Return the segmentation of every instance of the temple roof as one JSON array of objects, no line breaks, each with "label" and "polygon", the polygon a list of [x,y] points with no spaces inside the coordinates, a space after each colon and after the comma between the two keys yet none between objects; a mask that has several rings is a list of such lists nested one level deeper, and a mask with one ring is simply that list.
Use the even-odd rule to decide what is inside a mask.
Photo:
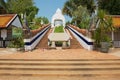
[{"label": "temple roof", "polygon": [[[64,15],[63,15],[61,10],[58,8],[55,13],[52,17],[51,23],[52,27],[55,27],[56,26],[55,21],[62,21],[63,23],[64,28],[65,26],[65,19]],[[59,25],[58,22],[57,24]]]},{"label": "temple roof", "polygon": [[52,19],[65,19],[60,9],[59,8],[55,11],[57,12],[52,16]]},{"label": "temple roof", "polygon": [[18,14],[2,14],[4,15],[0,15],[0,28],[6,28],[10,25],[12,24],[13,25],[20,27],[22,27],[22,25],[17,15]]}]

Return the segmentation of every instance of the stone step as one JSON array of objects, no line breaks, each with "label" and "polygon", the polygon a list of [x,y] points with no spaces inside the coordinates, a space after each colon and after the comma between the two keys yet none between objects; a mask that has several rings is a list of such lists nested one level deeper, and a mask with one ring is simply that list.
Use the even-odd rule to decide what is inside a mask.
[{"label": "stone step", "polygon": [[112,76],[116,76],[116,77],[120,75],[120,59],[0,59],[0,76],[109,76],[107,77]]},{"label": "stone step", "polygon": [[10,75],[15,76],[59,76],[57,75],[62,76],[69,76],[67,75],[72,76],[85,76],[83,77],[90,76],[95,76],[93,77],[98,76],[111,76],[109,77],[114,76],[120,76],[120,70],[115,71],[117,70],[92,70],[88,71],[90,70],[84,71],[85,70],[77,71],[79,70],[74,71],[70,70],[49,70],[51,71],[47,70],[0,70],[0,76],[6,75],[7,77],[7,75],[12,76]]},{"label": "stone step", "polygon": [[120,59],[10,59],[6,58],[8,59],[0,59],[0,61],[120,61]]},{"label": "stone step", "polygon": [[54,65],[0,65],[0,69],[9,69],[7,70],[12,69],[13,70],[14,69],[18,69],[23,70],[21,69],[29,70],[30,68],[30,70],[34,69],[38,70],[41,69],[39,70],[43,69],[43,70],[47,69],[51,70],[49,69],[54,70],[54,69],[57,70],[55,69],[63,70],[67,69],[65,70],[87,70],[85,69],[90,70],[111,70],[111,69],[115,70],[119,70],[120,69],[120,65],[56,65],[52,64]]},{"label": "stone step", "polygon": [[0,65],[81,65],[79,66],[84,65],[120,65],[120,61],[0,61]]}]

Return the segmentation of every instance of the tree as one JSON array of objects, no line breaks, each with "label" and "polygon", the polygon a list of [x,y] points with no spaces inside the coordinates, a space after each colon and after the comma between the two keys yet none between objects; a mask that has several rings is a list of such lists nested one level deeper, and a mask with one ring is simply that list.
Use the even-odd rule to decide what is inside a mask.
[{"label": "tree", "polygon": [[18,13],[16,14],[25,13],[26,12],[26,8],[27,9],[32,6],[33,6],[33,0],[8,0],[7,4],[9,8],[9,9],[11,12],[12,13]]},{"label": "tree", "polygon": [[[87,13],[89,13],[90,16],[92,12],[93,12],[95,7],[94,7],[94,0],[68,0],[68,1],[66,1],[66,3],[64,4],[63,10],[62,10],[63,14],[70,16],[72,18],[72,22],[76,22],[77,26],[79,25],[83,16],[78,13],[82,13],[82,11],[80,10],[80,6],[82,6],[82,8],[81,9],[84,8],[83,12],[85,10],[86,11],[86,9],[87,9]],[[85,8],[87,8],[85,9]],[[83,13],[84,13],[84,12]]]},{"label": "tree", "polygon": [[76,9],[73,13],[73,17],[76,22],[77,26],[81,28],[87,28],[89,26],[90,16],[90,15],[86,7],[80,6],[79,5],[78,9]]},{"label": "tree", "polygon": [[65,4],[64,3],[63,11],[62,9],[63,14],[65,14],[71,17],[74,16],[72,14],[80,5],[86,7],[87,7],[87,8],[90,14],[91,13],[94,11],[95,5],[94,4],[94,0],[67,0]]},{"label": "tree", "polygon": [[120,0],[98,0],[99,8],[105,10],[110,14],[115,15],[120,15]]},{"label": "tree", "polygon": [[49,21],[47,17],[42,17],[42,20],[44,24],[48,24],[49,22]]},{"label": "tree", "polygon": [[31,6],[33,6],[33,0],[0,0],[0,6],[4,8],[7,12],[8,13],[15,13],[20,14],[21,13],[25,13],[26,9]]},{"label": "tree", "polygon": [[39,9],[35,6],[31,6],[27,8],[26,7],[26,12],[27,20],[28,18],[29,22],[32,22],[33,18],[34,19],[36,14],[38,13]]}]

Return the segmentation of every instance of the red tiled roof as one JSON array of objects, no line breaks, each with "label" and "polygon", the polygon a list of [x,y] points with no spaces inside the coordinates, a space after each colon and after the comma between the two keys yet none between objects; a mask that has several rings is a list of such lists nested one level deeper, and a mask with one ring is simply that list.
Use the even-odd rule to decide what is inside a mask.
[{"label": "red tiled roof", "polygon": [[0,15],[0,28],[6,28],[11,22],[14,18],[16,14],[3,14],[5,15]]}]

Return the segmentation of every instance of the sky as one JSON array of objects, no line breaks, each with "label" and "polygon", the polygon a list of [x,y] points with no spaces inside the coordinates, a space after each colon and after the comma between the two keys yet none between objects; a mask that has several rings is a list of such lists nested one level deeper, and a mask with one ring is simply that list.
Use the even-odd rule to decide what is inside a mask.
[{"label": "sky", "polygon": [[[68,0],[34,0],[35,6],[37,6],[39,9],[39,13],[38,11],[37,17],[42,16],[44,16],[48,18],[50,22],[51,20],[51,19],[54,14],[58,8],[62,9],[64,5],[64,3]],[[65,16],[66,21],[71,20],[68,16]]]}]

